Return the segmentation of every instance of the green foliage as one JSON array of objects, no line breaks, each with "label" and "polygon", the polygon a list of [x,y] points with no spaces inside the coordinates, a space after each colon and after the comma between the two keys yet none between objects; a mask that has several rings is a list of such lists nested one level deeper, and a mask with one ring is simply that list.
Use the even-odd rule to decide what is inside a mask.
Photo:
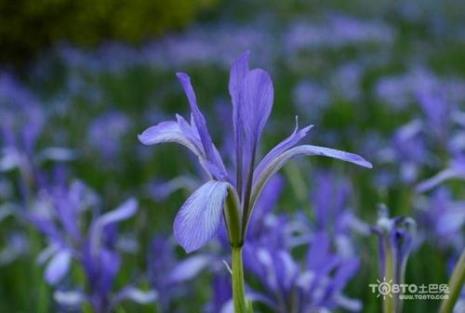
[{"label": "green foliage", "polygon": [[59,41],[68,41],[85,46],[92,46],[106,40],[115,40],[133,43],[138,43],[151,37],[160,35],[169,30],[177,29],[192,21],[199,12],[214,5],[218,0],[172,0],[168,1],[152,0],[133,0],[129,1],[119,0],[77,0],[19,0],[15,1],[5,0],[0,0],[0,63],[22,63],[29,60],[41,49]]}]

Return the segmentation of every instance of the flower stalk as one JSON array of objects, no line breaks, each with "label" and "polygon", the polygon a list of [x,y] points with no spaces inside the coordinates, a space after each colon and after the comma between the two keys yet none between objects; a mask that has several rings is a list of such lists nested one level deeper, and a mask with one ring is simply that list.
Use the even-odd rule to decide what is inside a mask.
[{"label": "flower stalk", "polygon": [[[385,269],[384,267],[385,274],[385,278],[384,276],[385,281],[391,284],[395,281],[395,274],[394,265],[393,252],[388,238],[384,238],[385,244]],[[398,299],[398,295],[393,296],[389,295],[384,297],[383,298],[383,313],[398,313],[402,312],[395,308],[398,307],[398,303],[401,299]]]},{"label": "flower stalk", "polygon": [[252,311],[247,302],[245,294],[245,289],[244,270],[242,256],[243,239],[241,229],[241,223],[240,204],[238,196],[233,188],[228,188],[228,194],[226,198],[225,212],[225,216],[229,232],[229,238],[232,250],[232,286],[234,310],[235,313],[251,313]]},{"label": "flower stalk", "polygon": [[242,251],[242,247],[232,247],[232,289],[233,293],[234,313],[248,313],[247,308],[247,302],[245,297],[244,274],[243,270]]},{"label": "flower stalk", "polygon": [[452,313],[455,305],[465,284],[465,250],[464,250],[451,276],[449,283],[449,297],[442,302],[440,309],[440,313]]}]

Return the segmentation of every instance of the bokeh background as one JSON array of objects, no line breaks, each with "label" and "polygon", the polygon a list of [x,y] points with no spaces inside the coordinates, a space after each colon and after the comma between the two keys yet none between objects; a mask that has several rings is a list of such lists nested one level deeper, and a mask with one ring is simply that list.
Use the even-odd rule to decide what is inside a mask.
[{"label": "bokeh background", "polygon": [[[447,168],[460,168],[465,142],[465,3],[459,0],[351,1],[313,1],[137,0],[133,1],[1,0],[0,5],[0,145],[0,312],[91,312],[89,308],[74,309],[62,307],[53,296],[56,290],[44,281],[44,266],[37,260],[48,239],[23,217],[37,206],[48,185],[80,180],[96,193],[105,212],[131,196],[139,200],[139,213],[120,227],[123,264],[113,285],[115,289],[135,281],[150,290],[152,272],[147,270],[154,261],[163,257],[152,253],[154,238],[169,238],[174,216],[193,188],[200,185],[201,177],[192,156],[178,146],[146,147],[138,142],[137,135],[149,126],[179,114],[188,116],[188,105],[174,72],[183,71],[190,73],[202,109],[218,147],[226,146],[232,129],[229,116],[230,104],[227,88],[229,66],[244,50],[251,51],[251,65],[269,70],[275,85],[275,101],[272,115],[264,134],[263,152],[273,146],[293,129],[296,114],[301,125],[314,124],[308,140],[313,143],[359,153],[372,162],[375,168],[370,171],[328,160],[299,158],[281,172],[286,185],[273,213],[290,215],[304,214],[311,222],[322,207],[337,213],[348,209],[366,225],[376,224],[378,203],[386,204],[392,216],[412,216],[419,226],[405,280],[412,283],[446,283],[451,269],[463,246],[465,215],[463,181],[448,181],[427,192],[417,192],[417,185]],[[380,312],[380,300],[367,287],[378,278],[377,239],[374,235],[353,231],[349,236],[361,265],[345,289],[345,294],[364,303],[362,312]],[[204,270],[177,289],[189,288],[174,301],[166,312],[203,312],[212,294],[212,273]],[[164,312],[157,304],[138,305],[128,301],[118,306],[116,312]],[[406,301],[405,312],[435,312],[439,301]],[[78,265],[59,288],[85,288],[86,284]],[[173,262],[179,262],[188,256],[173,245]],[[325,200],[319,199],[318,192],[328,192]],[[259,312],[273,312],[262,307]]]}]

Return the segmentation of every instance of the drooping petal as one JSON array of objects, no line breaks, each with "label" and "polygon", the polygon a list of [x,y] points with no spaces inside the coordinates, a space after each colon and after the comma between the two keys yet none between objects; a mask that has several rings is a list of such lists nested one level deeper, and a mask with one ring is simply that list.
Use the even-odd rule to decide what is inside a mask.
[{"label": "drooping petal", "polygon": [[310,145],[300,145],[284,152],[271,161],[269,163],[263,170],[260,175],[256,177],[253,188],[251,199],[252,207],[266,184],[271,177],[285,165],[287,161],[296,156],[302,155],[311,156],[324,156],[352,163],[367,168],[372,168],[372,164],[360,156],[355,154],[329,148]]},{"label": "drooping petal", "polygon": [[178,122],[170,121],[166,121],[160,123],[145,130],[142,134],[138,135],[139,141],[145,145],[155,145],[155,144],[172,142],[180,144],[186,147],[199,157],[203,157],[202,151],[190,140],[185,135]]},{"label": "drooping petal", "polygon": [[215,234],[220,224],[224,201],[227,194],[228,183],[217,181],[209,181],[194,192],[183,205],[175,218],[174,227],[174,235],[177,241],[188,253],[198,249],[208,242]]},{"label": "drooping petal", "polygon": [[46,269],[45,274],[45,279],[49,284],[54,285],[58,283],[68,272],[71,260],[71,253],[66,250],[57,252],[50,261]]},{"label": "drooping petal", "polygon": [[314,125],[310,125],[299,130],[298,121],[296,118],[296,126],[292,134],[277,145],[269,152],[265,156],[260,162],[257,166],[254,172],[254,177],[258,177],[265,167],[277,157],[284,152],[289,149],[296,145],[300,140],[304,138]]},{"label": "drooping petal", "polygon": [[[195,146],[198,151],[202,152],[202,155],[204,155],[201,140],[199,136],[198,130],[196,129],[195,125],[193,126],[186,121],[181,115],[177,114],[176,115],[176,119],[179,127],[184,136]],[[194,124],[193,121],[192,124]]]}]

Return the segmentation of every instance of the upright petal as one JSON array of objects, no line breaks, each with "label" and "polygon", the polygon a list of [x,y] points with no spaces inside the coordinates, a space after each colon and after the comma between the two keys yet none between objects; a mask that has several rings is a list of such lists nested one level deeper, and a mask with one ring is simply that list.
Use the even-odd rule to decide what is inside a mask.
[{"label": "upright petal", "polygon": [[194,192],[182,206],[175,219],[174,226],[174,235],[177,241],[188,253],[198,249],[207,243],[214,235],[220,225],[224,202],[227,192],[228,183],[217,181],[209,181]]},{"label": "upright petal", "polygon": [[190,77],[185,73],[176,73],[177,77],[181,83],[188,100],[192,114],[193,119],[196,127],[199,133],[201,141],[207,157],[211,157],[213,154],[213,146],[211,138],[206,125],[206,121],[203,115],[198,107],[195,93],[191,84]]},{"label": "upright petal", "polygon": [[267,72],[261,69],[256,69],[249,71],[245,79],[243,88],[244,106],[240,116],[246,133],[246,137],[250,137],[250,140],[258,141],[262,131],[271,113],[274,95],[273,85],[271,78]]},{"label": "upright petal", "polygon": [[247,51],[241,55],[238,59],[236,59],[231,68],[229,83],[229,92],[231,97],[233,109],[233,115],[232,119],[234,132],[235,156],[236,160],[236,183],[240,194],[241,194],[243,181],[245,177],[243,173],[243,164],[241,147],[243,147],[242,141],[243,141],[242,130],[242,125],[240,116],[244,106],[243,96],[242,98],[243,90],[243,86],[246,76],[249,71],[249,52]]},{"label": "upright petal", "polygon": [[222,177],[215,177],[218,178],[222,178],[226,175],[226,171],[222,161],[219,155],[216,151],[207,127],[205,118],[201,112],[197,104],[196,96],[191,83],[190,77],[185,73],[177,73],[177,76],[181,83],[188,100],[192,114],[193,119],[195,126],[197,130],[207,159],[211,165],[213,165],[215,176],[224,176]]},{"label": "upright petal", "polygon": [[235,112],[237,115],[239,104],[243,81],[244,81],[245,77],[249,71],[249,58],[250,52],[246,50],[240,57],[236,59],[232,66],[230,71],[229,88],[229,92],[232,100],[233,108],[233,124],[238,120],[235,117]]},{"label": "upright petal", "polygon": [[238,134],[240,141],[236,147],[241,163],[241,170],[242,188],[248,188],[246,183],[252,179],[254,163],[255,163],[256,151],[258,146],[262,131],[268,119],[272,109],[273,97],[273,87],[271,79],[266,71],[259,69],[254,69],[247,74],[244,80],[242,95],[239,108],[238,119]]}]

